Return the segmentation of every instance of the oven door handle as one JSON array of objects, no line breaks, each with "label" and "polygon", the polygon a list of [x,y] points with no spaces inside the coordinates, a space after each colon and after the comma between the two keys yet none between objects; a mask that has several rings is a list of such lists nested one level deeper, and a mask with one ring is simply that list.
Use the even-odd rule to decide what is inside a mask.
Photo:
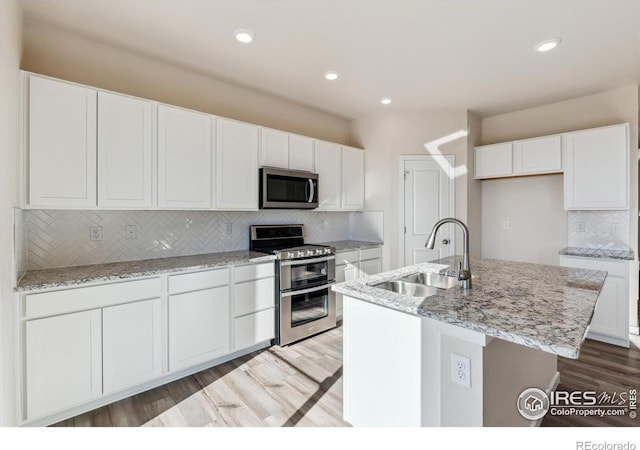
[{"label": "oven door handle", "polygon": [[283,261],[279,264],[282,266],[303,265],[313,263],[330,261],[331,260],[335,260],[335,255],[331,256],[311,259],[302,259],[287,261]]},{"label": "oven door handle", "polygon": [[297,290],[281,293],[282,298],[314,292],[329,288],[332,287],[330,286],[336,283],[332,281],[324,284],[320,286],[315,287],[301,290]]}]

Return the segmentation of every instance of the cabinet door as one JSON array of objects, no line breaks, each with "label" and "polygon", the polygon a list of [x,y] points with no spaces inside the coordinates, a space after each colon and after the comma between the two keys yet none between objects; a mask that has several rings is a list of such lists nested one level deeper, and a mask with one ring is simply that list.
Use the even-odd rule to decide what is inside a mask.
[{"label": "cabinet door", "polygon": [[491,178],[496,177],[509,176],[513,174],[512,161],[512,143],[504,143],[500,144],[490,145],[474,148],[475,178]]},{"label": "cabinet door", "polygon": [[210,209],[212,196],[212,117],[207,115],[161,105],[158,108],[158,206],[162,208]]},{"label": "cabinet door", "polygon": [[275,310],[271,308],[236,318],[234,322],[234,350],[238,350],[270,340],[275,337]]},{"label": "cabinet door", "polygon": [[513,153],[513,175],[562,172],[562,140],[560,135],[545,137],[514,142]]},{"label": "cabinet door", "polygon": [[340,145],[330,143],[322,141],[315,141],[314,157],[315,169],[319,176],[318,183],[319,187],[318,200],[320,210],[336,210],[340,209],[341,205],[342,178],[341,174],[342,168],[342,150]]},{"label": "cabinet door", "polygon": [[250,124],[223,119],[217,119],[216,173],[216,209],[232,209],[257,210],[258,204],[258,127]]},{"label": "cabinet door", "polygon": [[160,298],[104,308],[103,313],[103,342],[104,370],[103,374],[104,394],[110,394],[161,376],[162,372],[162,335],[161,331],[162,323],[161,301]]},{"label": "cabinet door", "polygon": [[152,202],[152,102],[101,92],[98,95],[98,205],[104,207],[151,208]]},{"label": "cabinet door", "polygon": [[29,321],[25,324],[26,402],[26,419],[32,419],[87,402],[102,395],[102,355],[101,310],[88,311]]},{"label": "cabinet door", "polygon": [[61,82],[30,76],[29,84],[28,138],[29,206],[46,207],[93,207],[97,205],[96,190],[96,107],[97,91]]},{"label": "cabinet door", "polygon": [[169,371],[174,371],[196,365],[219,357],[229,352],[230,339],[229,286],[215,288],[169,296]]},{"label": "cabinet door", "polygon": [[364,209],[364,151],[359,149],[348,147],[342,147],[342,209],[353,210],[360,210]]},{"label": "cabinet door", "polygon": [[629,209],[628,195],[629,181],[628,125],[623,125],[564,134],[563,142],[565,158],[565,173],[564,178],[565,190],[565,209]]},{"label": "cabinet door", "polygon": [[619,338],[626,339],[628,329],[628,325],[624,309],[628,309],[628,305],[626,301],[626,294],[625,279],[608,275],[606,279],[599,297],[589,329],[590,332],[600,333]]},{"label": "cabinet door", "polygon": [[374,260],[361,261],[360,264],[361,276],[364,277],[377,274],[382,272],[382,259],[372,259]]},{"label": "cabinet door", "polygon": [[313,140],[304,136],[290,135],[289,138],[289,169],[314,172],[314,159]]},{"label": "cabinet door", "polygon": [[289,136],[287,133],[275,130],[264,128],[261,129],[260,150],[260,166],[276,167],[288,169],[289,165]]}]

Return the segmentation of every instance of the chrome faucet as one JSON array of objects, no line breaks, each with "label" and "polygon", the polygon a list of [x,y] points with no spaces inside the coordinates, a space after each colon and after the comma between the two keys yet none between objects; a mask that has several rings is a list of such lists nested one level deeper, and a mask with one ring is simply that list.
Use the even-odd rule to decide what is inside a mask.
[{"label": "chrome faucet", "polygon": [[430,249],[434,249],[436,236],[437,232],[441,226],[447,223],[451,223],[459,225],[463,232],[463,245],[464,249],[462,262],[458,261],[458,272],[457,276],[459,281],[461,281],[461,287],[464,289],[472,289],[471,271],[469,261],[469,232],[467,226],[460,220],[453,218],[445,218],[440,220],[435,224],[429,237],[425,245],[426,248]]}]

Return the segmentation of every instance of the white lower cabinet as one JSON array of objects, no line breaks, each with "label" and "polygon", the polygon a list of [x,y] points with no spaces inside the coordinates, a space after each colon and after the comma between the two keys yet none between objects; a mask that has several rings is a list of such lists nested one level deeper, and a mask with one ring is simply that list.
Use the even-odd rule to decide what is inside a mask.
[{"label": "white lower cabinet", "polygon": [[229,352],[229,286],[223,286],[204,290],[169,296],[169,371],[175,371],[193,366],[216,358]]},{"label": "white lower cabinet", "polygon": [[271,341],[275,336],[275,268],[273,263],[238,267],[234,269],[235,281],[233,288],[233,304],[234,312],[233,335],[233,350],[235,351],[250,347],[266,341]]},{"label": "white lower cabinet", "polygon": [[64,419],[67,413],[77,414],[103,405],[137,389],[141,390],[170,381],[176,372],[206,364],[214,365],[235,351],[238,356],[245,348],[247,353],[259,346],[267,346],[275,336],[275,263],[270,262],[251,264],[74,288],[25,293],[21,295],[23,366],[23,407],[22,418],[25,423],[45,425]]},{"label": "white lower cabinet", "polygon": [[137,385],[158,377],[162,375],[162,304],[160,298],[103,308],[103,383],[105,395]]},{"label": "white lower cabinet", "polygon": [[630,278],[632,262],[626,261],[605,260],[592,258],[560,256],[560,266],[596,270],[608,271],[607,276],[597,302],[587,336],[592,339],[625,347],[629,347],[629,330]]},{"label": "white lower cabinet", "polygon": [[[356,250],[341,252],[336,255],[336,282],[352,281],[364,277],[376,274],[382,272],[382,251],[381,247],[375,247],[366,249]],[[337,317],[341,318],[343,314],[343,298],[342,294],[336,293],[336,313]]]},{"label": "white lower cabinet", "polygon": [[98,309],[28,321],[25,325],[26,419],[32,419],[44,416],[96,399],[102,395],[102,311]]}]

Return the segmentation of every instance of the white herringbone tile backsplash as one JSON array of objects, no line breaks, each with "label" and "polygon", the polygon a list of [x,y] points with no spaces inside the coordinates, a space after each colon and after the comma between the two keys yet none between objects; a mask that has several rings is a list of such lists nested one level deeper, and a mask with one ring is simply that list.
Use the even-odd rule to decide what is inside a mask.
[{"label": "white herringbone tile backsplash", "polygon": [[[593,248],[624,250],[628,250],[630,241],[629,229],[630,215],[629,211],[568,211],[568,246],[572,247]],[[585,225],[585,232],[578,231],[578,227],[581,222]]]},{"label": "white herringbone tile backsplash", "polygon": [[[307,242],[316,242],[349,239],[350,215],[360,213],[336,212],[316,212],[288,210],[248,212],[152,211],[76,211],[54,210],[23,210],[27,234],[20,242],[26,242],[26,269],[28,270],[187,255],[249,249],[249,226],[253,224],[272,224],[301,223],[305,225]],[[90,230],[91,226],[102,226],[103,237],[102,241],[90,241]],[[137,225],[137,239],[127,239],[125,233],[126,225]],[[227,224],[231,224],[231,234],[226,233]],[[16,241],[20,233],[16,231]]]}]

